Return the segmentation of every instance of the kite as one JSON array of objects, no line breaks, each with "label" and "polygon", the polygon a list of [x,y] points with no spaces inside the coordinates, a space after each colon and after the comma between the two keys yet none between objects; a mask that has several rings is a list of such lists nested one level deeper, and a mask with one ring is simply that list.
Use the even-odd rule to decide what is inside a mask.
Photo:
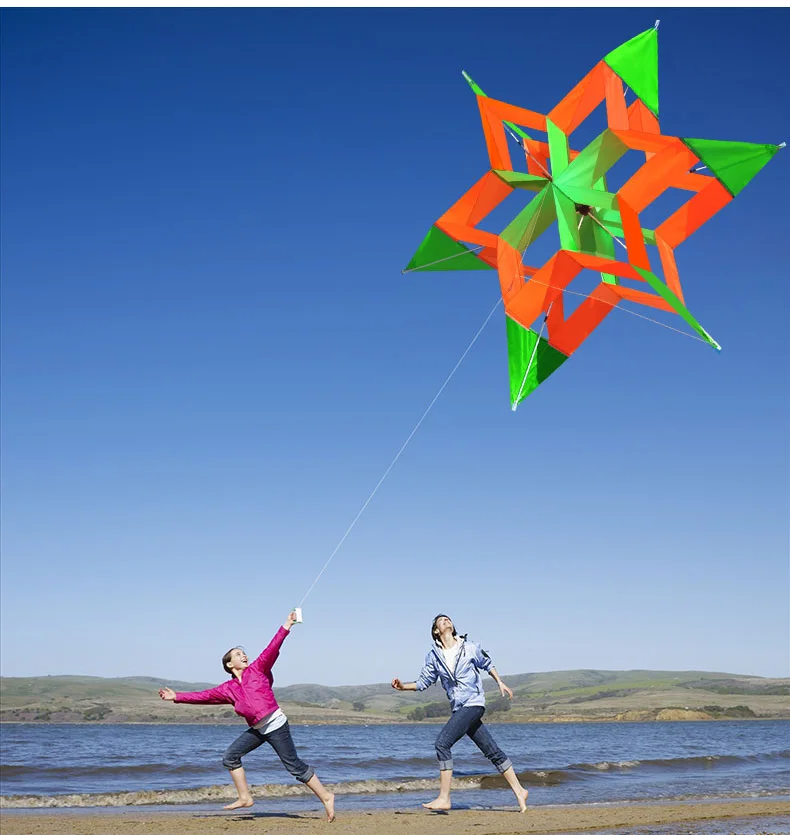
[{"label": "kite", "polygon": [[[678,246],[732,200],[786,143],[778,145],[677,137],[661,134],[658,116],[658,22],[609,53],[546,115],[488,97],[467,74],[463,74],[477,98],[491,168],[434,223],[404,271],[497,269],[506,318],[511,405],[512,409],[562,365],[617,306],[625,301],[676,314],[705,342],[720,351],[720,346],[686,307],[674,252]],[[669,189],[682,190],[689,198],[652,229],[644,228],[639,217]],[[517,190],[529,200],[524,208],[497,234],[483,229],[479,224]],[[571,148],[571,136],[600,105],[605,106],[606,128],[581,151]],[[537,239],[556,223],[560,248],[541,266],[530,266],[523,260]],[[574,310],[564,300],[570,284],[585,270],[601,275]],[[636,169],[616,191],[607,186],[607,175],[626,154],[637,155]],[[517,142],[527,170],[514,168],[507,137]]]}]

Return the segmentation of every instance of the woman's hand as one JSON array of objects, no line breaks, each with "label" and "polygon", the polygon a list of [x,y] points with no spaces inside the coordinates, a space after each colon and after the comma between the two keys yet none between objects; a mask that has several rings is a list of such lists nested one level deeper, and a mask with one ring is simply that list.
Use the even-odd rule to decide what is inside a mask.
[{"label": "woman's hand", "polygon": [[404,690],[403,684],[399,678],[394,678],[391,683],[391,686],[395,689],[400,691]]},{"label": "woman's hand", "polygon": [[295,611],[291,611],[283,624],[283,628],[288,631],[290,630],[293,625],[297,622],[296,615]]},{"label": "woman's hand", "polygon": [[514,696],[513,692],[502,680],[494,667],[489,670],[489,675],[493,677],[499,688],[500,694],[503,698],[506,694],[511,701]]},{"label": "woman's hand", "polygon": [[500,694],[503,698],[506,694],[511,701],[514,695],[512,689],[510,688],[500,679],[498,683],[499,685]]},{"label": "woman's hand", "polygon": [[175,701],[176,697],[175,691],[168,687],[159,689],[159,694],[162,699],[168,701]]}]

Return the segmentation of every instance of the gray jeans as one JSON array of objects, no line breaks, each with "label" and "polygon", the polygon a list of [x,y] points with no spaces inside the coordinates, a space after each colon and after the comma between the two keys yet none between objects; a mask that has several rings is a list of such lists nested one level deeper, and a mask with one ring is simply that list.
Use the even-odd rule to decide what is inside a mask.
[{"label": "gray jeans", "polygon": [[302,783],[307,783],[315,774],[314,769],[299,758],[294,745],[288,721],[283,726],[265,735],[254,728],[250,728],[240,735],[227,749],[222,760],[224,766],[230,770],[234,770],[242,767],[241,758],[257,748],[265,742],[271,745],[290,774]]}]

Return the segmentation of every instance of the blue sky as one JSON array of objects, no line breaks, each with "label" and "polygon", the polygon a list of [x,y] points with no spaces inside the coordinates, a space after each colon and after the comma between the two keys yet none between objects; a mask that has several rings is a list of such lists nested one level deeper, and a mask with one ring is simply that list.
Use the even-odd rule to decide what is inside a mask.
[{"label": "blue sky", "polygon": [[[2,12],[2,675],[84,674],[216,681],[221,653],[237,642],[256,652],[303,595],[495,303],[500,291],[494,271],[400,274],[432,222],[488,168],[476,102],[460,73],[463,68],[492,96],[545,113],[608,51],[660,20],[661,128],[673,135],[776,143],[790,138],[786,53],[787,10],[271,10],[45,10]],[[676,251],[687,303],[723,352],[615,310],[567,364],[514,413],[509,409],[504,315],[498,310],[305,603],[305,618],[278,661],[277,682],[361,683],[415,677],[427,646],[430,621],[441,610],[487,647],[502,675],[553,669],[702,669],[776,676],[789,674],[787,244],[790,151],[784,151],[726,208]]]}]

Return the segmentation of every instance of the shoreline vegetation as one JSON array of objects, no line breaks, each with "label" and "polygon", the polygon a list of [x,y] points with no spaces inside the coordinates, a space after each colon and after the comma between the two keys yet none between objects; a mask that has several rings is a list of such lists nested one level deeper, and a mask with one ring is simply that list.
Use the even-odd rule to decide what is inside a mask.
[{"label": "shoreline vegetation", "polygon": [[[487,683],[487,717],[489,722],[520,723],[692,721],[767,719],[790,719],[790,678],[766,678],[734,674],[691,671],[622,671],[576,670],[504,676],[516,695],[512,702],[499,696],[491,681]],[[0,723],[171,724],[237,724],[239,720],[230,706],[189,706],[189,710],[177,710],[158,699],[157,688],[168,685],[179,691],[201,690],[213,685],[203,682],[172,682],[150,677],[107,678],[80,676],[46,676],[25,678],[0,677]],[[406,697],[385,683],[368,685],[331,687],[311,683],[275,688],[275,694],[293,724],[344,724],[443,723],[449,713],[449,704],[435,688]]]}]

